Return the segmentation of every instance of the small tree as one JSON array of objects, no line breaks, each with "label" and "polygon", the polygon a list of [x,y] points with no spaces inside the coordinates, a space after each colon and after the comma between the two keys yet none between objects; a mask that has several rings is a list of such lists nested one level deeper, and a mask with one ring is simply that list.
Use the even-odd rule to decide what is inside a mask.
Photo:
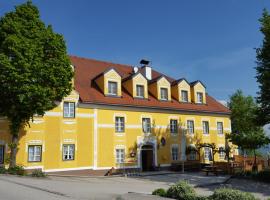
[{"label": "small tree", "polygon": [[66,50],[65,42],[62,35],[54,33],[51,26],[46,26],[40,19],[38,8],[29,1],[19,6],[15,7],[15,11],[9,12],[0,19],[0,114],[7,117],[10,122],[10,132],[12,136],[10,160],[10,167],[16,166],[16,156],[20,130],[33,118],[35,114],[44,115],[45,111],[49,110],[55,107],[57,102],[61,101],[63,97],[71,93],[73,72]]},{"label": "small tree", "polygon": [[242,92],[239,90],[230,97],[229,107],[231,111],[232,129],[232,133],[228,137],[230,141],[234,144],[238,146],[243,150],[251,150],[254,154],[254,170],[256,166],[256,149],[261,147],[270,143],[270,139],[263,133],[262,128],[256,125],[256,112],[258,108],[256,104],[251,96],[244,96]]},{"label": "small tree", "polygon": [[267,123],[270,123],[270,16],[267,10],[265,8],[262,15],[262,16],[259,20],[261,24],[261,26],[260,30],[263,35],[263,39],[262,46],[256,50],[257,56],[257,65],[256,69],[257,73],[256,77],[259,84],[260,91],[258,92],[258,96],[257,100],[259,104],[258,114],[258,118],[257,122],[261,125],[263,125]]}]

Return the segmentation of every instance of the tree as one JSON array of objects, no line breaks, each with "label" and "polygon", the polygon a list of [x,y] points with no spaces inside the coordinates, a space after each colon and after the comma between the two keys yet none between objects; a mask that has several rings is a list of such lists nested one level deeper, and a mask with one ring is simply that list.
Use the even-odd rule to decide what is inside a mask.
[{"label": "tree", "polygon": [[265,135],[261,127],[256,125],[256,112],[258,108],[256,104],[251,96],[244,96],[241,90],[237,90],[230,98],[229,107],[231,111],[232,133],[228,137],[231,142],[239,147],[243,150],[251,150],[254,154],[254,167],[256,167],[256,149],[261,147],[270,143],[270,139]]},{"label": "tree", "polygon": [[266,9],[264,9],[263,14],[259,21],[261,23],[261,27],[260,30],[264,37],[263,42],[261,47],[256,49],[257,57],[257,65],[256,69],[257,75],[256,74],[257,81],[259,84],[260,91],[258,93],[257,101],[260,105],[258,109],[258,118],[257,122],[261,125],[265,125],[266,123],[270,123],[270,16]]},{"label": "tree", "polygon": [[11,150],[10,157],[10,167],[16,166],[16,156],[20,130],[26,126],[35,115],[44,115],[45,111],[49,110],[55,107],[57,102],[61,101],[63,97],[68,95],[72,89],[72,83],[73,71],[67,54],[65,42],[63,36],[54,32],[51,26],[47,26],[41,21],[38,8],[29,1],[21,5],[15,7],[15,11],[11,11],[0,18],[0,111],[1,115],[7,117],[10,123],[9,127],[12,138],[10,146]]}]

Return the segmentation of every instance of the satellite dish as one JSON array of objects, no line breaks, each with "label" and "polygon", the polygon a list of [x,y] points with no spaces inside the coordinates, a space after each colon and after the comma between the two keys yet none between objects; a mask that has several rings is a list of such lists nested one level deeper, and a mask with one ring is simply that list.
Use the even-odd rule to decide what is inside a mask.
[{"label": "satellite dish", "polygon": [[138,67],[134,67],[133,69],[134,73],[137,73],[138,71]]}]

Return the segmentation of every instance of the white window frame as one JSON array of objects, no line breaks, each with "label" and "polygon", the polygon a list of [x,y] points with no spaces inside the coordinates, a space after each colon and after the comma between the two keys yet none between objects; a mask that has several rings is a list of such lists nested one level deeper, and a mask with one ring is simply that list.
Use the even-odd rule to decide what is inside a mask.
[{"label": "white window frame", "polygon": [[143,117],[142,120],[142,127],[143,133],[151,133],[151,118]]},{"label": "white window frame", "polygon": [[170,119],[170,133],[173,134],[177,134],[178,132],[178,120],[176,119]]},{"label": "white window frame", "polygon": [[195,151],[190,151],[188,156],[188,160],[194,161],[195,159],[196,161],[196,155],[197,155]]},{"label": "white window frame", "polygon": [[125,162],[125,149],[123,148],[116,148],[115,151],[115,161],[117,164],[121,164]]},{"label": "white window frame", "polygon": [[[221,160],[225,160],[225,158],[226,154],[224,150],[225,150],[225,148],[223,147],[219,147],[219,159]],[[221,150],[222,148],[223,150]]]},{"label": "white window frame", "polygon": [[[187,90],[181,90],[181,100],[182,102],[188,102],[188,91]],[[185,95],[182,94],[185,93]],[[184,97],[186,97],[186,99]],[[186,95],[186,96],[185,96]]]},{"label": "white window frame", "polygon": [[[224,132],[223,123],[224,122],[217,122],[217,131],[218,135],[223,135],[224,134],[223,130]],[[220,125],[222,126],[219,126]]]},{"label": "white window frame", "polygon": [[197,103],[202,104],[203,102],[203,92],[197,92]]},{"label": "white window frame", "polygon": [[115,132],[118,133],[124,133],[125,131],[125,117],[121,116],[116,116],[115,119]]},{"label": "white window frame", "polygon": [[62,157],[63,161],[70,161],[75,160],[75,144],[63,144],[63,148]]},{"label": "white window frame", "polygon": [[[28,145],[28,162],[41,162],[42,160],[42,145]],[[30,155],[31,154],[33,155]]]},{"label": "white window frame", "polygon": [[209,135],[209,129],[210,131],[209,125],[209,121],[202,121],[203,130],[203,134],[208,135]]},{"label": "white window frame", "polygon": [[[210,156],[209,158],[210,154],[212,155],[212,149],[209,147],[204,147],[204,159],[209,161],[210,160]],[[206,150],[207,148],[207,152]]]},{"label": "white window frame", "polygon": [[[187,130],[188,134],[194,134],[194,120],[187,120]],[[192,127],[191,125],[192,123]]]},{"label": "white window frame", "polygon": [[145,97],[144,90],[144,85],[141,85],[137,84],[136,87],[136,97],[140,98],[144,98]]},{"label": "white window frame", "polygon": [[5,150],[5,146],[4,145],[0,145],[0,164],[4,164]]},{"label": "white window frame", "polygon": [[[117,96],[118,90],[118,82],[116,81],[110,81],[109,79],[108,84],[108,94],[113,96]],[[115,87],[112,86],[116,85],[115,86]]]},{"label": "white window frame", "polygon": [[176,161],[179,160],[179,146],[175,144],[171,146],[171,155],[172,161]]},{"label": "white window frame", "polygon": [[65,101],[63,104],[63,117],[66,118],[75,118],[75,102],[71,102]]},{"label": "white window frame", "polygon": [[[162,87],[160,89],[160,99],[166,101],[168,100],[168,88]],[[163,91],[166,91],[164,94]]]}]

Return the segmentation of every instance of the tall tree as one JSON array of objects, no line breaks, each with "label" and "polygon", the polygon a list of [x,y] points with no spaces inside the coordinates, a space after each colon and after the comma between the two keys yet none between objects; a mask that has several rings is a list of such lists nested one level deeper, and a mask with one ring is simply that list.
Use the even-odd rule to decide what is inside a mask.
[{"label": "tall tree", "polygon": [[258,96],[257,100],[259,104],[258,114],[258,118],[257,122],[261,125],[263,125],[267,123],[270,123],[270,16],[267,10],[265,8],[262,15],[262,16],[259,20],[261,24],[261,26],[260,30],[263,35],[263,41],[261,47],[256,49],[257,55],[257,65],[256,69],[257,73],[256,77],[259,84],[260,91],[258,92]]},{"label": "tall tree", "polygon": [[254,154],[254,169],[256,169],[256,149],[261,147],[270,143],[270,139],[265,135],[261,127],[257,126],[255,121],[256,117],[256,112],[258,108],[256,104],[251,96],[244,96],[241,90],[237,90],[230,98],[229,107],[231,111],[232,130],[232,134],[228,136],[230,141],[234,144],[238,146],[243,150],[251,150]]},{"label": "tall tree", "polygon": [[45,111],[49,110],[55,107],[57,102],[62,100],[62,98],[70,93],[72,89],[72,83],[73,71],[67,54],[65,42],[63,36],[54,32],[51,26],[47,26],[41,21],[38,8],[29,1],[16,7],[15,10],[4,15],[0,20],[0,111],[1,115],[6,117],[10,122],[10,132],[12,136],[12,140],[10,146],[11,150],[10,157],[10,167],[16,166],[16,156],[20,130],[24,128],[35,115],[44,115]]}]

